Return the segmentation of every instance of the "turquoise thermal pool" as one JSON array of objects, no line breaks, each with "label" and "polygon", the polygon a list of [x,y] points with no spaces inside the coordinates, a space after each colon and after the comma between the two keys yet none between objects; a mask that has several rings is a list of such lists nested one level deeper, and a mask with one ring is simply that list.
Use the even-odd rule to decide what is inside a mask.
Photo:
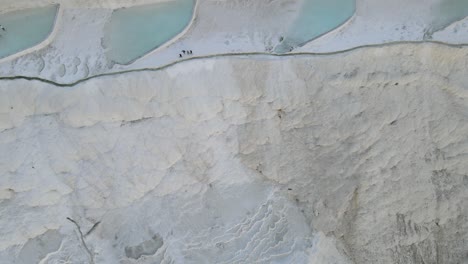
[{"label": "turquoise thermal pool", "polygon": [[110,61],[120,64],[128,64],[165,43],[184,30],[189,23],[192,17],[194,5],[194,0],[175,0],[166,2],[155,4],[118,9],[113,12],[110,22],[106,26],[103,46],[107,49],[107,55]]},{"label": "turquoise thermal pool", "polygon": [[429,31],[428,33],[432,33],[440,30],[459,20],[460,20],[468,16],[468,0],[444,0],[432,8],[432,19]]},{"label": "turquoise thermal pool", "polygon": [[0,58],[3,58],[34,46],[45,40],[49,36],[53,29],[59,5],[51,5],[45,7],[26,9],[0,14],[0,24],[4,29],[0,28]]},{"label": "turquoise thermal pool", "polygon": [[304,0],[301,12],[292,26],[281,40],[281,43],[275,48],[275,52],[279,53],[283,53],[291,51],[295,47],[301,46],[309,41],[322,35],[336,28],[341,25],[353,16],[356,7],[355,0]]}]

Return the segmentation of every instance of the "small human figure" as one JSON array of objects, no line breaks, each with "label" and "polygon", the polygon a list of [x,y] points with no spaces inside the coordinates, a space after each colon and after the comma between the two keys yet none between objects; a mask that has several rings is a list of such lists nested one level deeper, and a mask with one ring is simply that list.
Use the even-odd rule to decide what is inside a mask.
[{"label": "small human figure", "polygon": [[184,50],[182,50],[183,54],[185,54],[187,52]]},{"label": "small human figure", "polygon": [[190,54],[192,54],[192,50],[190,50]]},{"label": "small human figure", "polygon": [[5,27],[1,25],[0,26],[3,31],[6,31]]},{"label": "small human figure", "polygon": [[182,58],[182,54],[179,54],[179,58]]}]

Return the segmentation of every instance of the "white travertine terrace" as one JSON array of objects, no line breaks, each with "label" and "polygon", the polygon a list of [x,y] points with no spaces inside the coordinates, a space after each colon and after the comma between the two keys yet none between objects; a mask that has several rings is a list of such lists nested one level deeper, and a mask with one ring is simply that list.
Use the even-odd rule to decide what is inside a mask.
[{"label": "white travertine terrace", "polygon": [[95,78],[70,88],[62,88],[38,81],[17,80],[0,82],[1,117],[0,152],[2,215],[0,222],[0,258],[12,263],[15,257],[43,263],[87,263],[89,256],[67,216],[77,222],[84,233],[99,223],[84,240],[96,263],[251,263],[255,258],[262,263],[320,263],[418,263],[435,259],[442,263],[456,263],[464,258],[467,235],[467,151],[468,138],[466,77],[468,50],[432,44],[404,44],[387,47],[363,49],[332,56],[302,56],[288,59],[224,58],[184,62],[166,69]]},{"label": "white travertine terrace", "polygon": [[[129,65],[115,65],[106,58],[102,43],[103,31],[114,9],[131,6],[162,2],[164,0],[110,1],[69,0],[61,2],[61,12],[52,39],[37,47],[35,51],[19,56],[14,55],[0,61],[0,76],[14,76],[19,75],[40,78],[63,84],[68,84],[97,75],[138,69],[160,67],[180,60],[178,54],[184,49],[193,49],[195,57],[221,54],[262,52],[268,54],[279,44],[279,40],[292,25],[300,11],[304,0],[247,1],[235,0],[197,0],[192,22],[183,33],[166,44]],[[452,44],[465,44],[468,28],[466,23],[454,21],[448,30],[442,29],[436,32],[431,32],[431,26],[434,20],[434,11],[442,2],[450,0],[431,0],[424,4],[417,1],[397,0],[393,1],[373,0],[357,0],[355,14],[348,22],[329,33],[322,36],[301,47],[296,47],[292,52],[303,52],[324,53],[345,50],[365,45],[378,45],[402,41],[436,41]],[[50,4],[53,0],[41,0],[37,1],[23,0],[17,1],[9,0],[4,3],[4,10],[8,10]],[[457,29],[452,28],[454,24],[458,25]],[[455,2],[464,2],[460,0],[451,0]]]},{"label": "white travertine terrace", "polygon": [[[61,17],[52,39],[28,54],[3,60],[0,69],[0,264],[59,263],[125,264],[168,263],[311,263],[315,264],[388,263],[463,263],[467,262],[468,215],[468,47],[433,43],[408,43],[376,45],[396,41],[394,34],[384,38],[374,31],[366,31],[358,26],[394,25],[392,2],[358,0],[356,15],[341,27],[295,50],[296,55],[273,56],[265,52],[265,43],[277,37],[300,8],[300,0],[248,1],[198,0],[193,22],[182,36],[127,66],[108,64],[100,42],[103,27],[115,8],[151,2],[147,1],[76,1],[61,1]],[[431,35],[432,39],[457,44],[465,44],[464,18]],[[409,32],[406,40],[421,41],[425,34],[410,19],[424,19],[428,8],[415,1],[406,1],[409,9],[421,7],[420,18],[402,12],[401,17]],[[239,52],[262,52],[261,54],[215,56],[185,60],[157,69],[178,60],[177,53],[186,46],[194,50],[194,57]],[[5,10],[49,4],[48,0],[6,0]],[[375,45],[331,54],[310,54],[313,50],[350,48],[368,44]],[[378,20],[370,20],[380,8],[390,13]],[[347,29],[358,34],[347,38]],[[31,81],[18,76],[40,77]],[[282,23],[273,21],[280,15]]]}]

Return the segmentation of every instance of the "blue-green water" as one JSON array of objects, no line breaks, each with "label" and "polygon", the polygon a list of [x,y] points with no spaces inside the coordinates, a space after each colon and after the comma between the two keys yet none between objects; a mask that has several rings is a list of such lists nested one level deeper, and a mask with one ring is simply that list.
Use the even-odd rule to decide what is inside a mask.
[{"label": "blue-green water", "polygon": [[439,4],[434,6],[432,10],[432,19],[430,27],[429,33],[432,33],[442,29],[457,21],[462,19],[468,16],[468,0],[443,0]]},{"label": "blue-green water", "polygon": [[46,39],[52,31],[57,13],[58,9],[58,4],[45,7],[21,10],[0,14],[0,23],[7,31],[0,29],[0,58],[3,58],[34,46]]},{"label": "blue-green water", "polygon": [[118,64],[128,64],[147,53],[158,47],[172,38],[182,31],[187,26],[191,19],[194,5],[194,0],[174,0],[162,3],[118,9],[114,11],[110,21],[106,27],[104,39],[104,46],[108,49],[107,54],[108,58]]},{"label": "blue-green water", "polygon": [[287,33],[283,38],[282,42],[275,48],[275,52],[280,53],[288,52],[294,48],[302,45],[313,39],[318,37],[336,28],[345,22],[354,14],[356,6],[355,4],[355,0],[305,0],[301,12],[299,16]]}]

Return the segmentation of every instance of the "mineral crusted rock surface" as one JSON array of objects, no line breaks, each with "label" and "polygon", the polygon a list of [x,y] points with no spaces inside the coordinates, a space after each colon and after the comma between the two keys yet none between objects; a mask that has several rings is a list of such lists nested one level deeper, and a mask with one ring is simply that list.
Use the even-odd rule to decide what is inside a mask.
[{"label": "mineral crusted rock surface", "polygon": [[0,263],[466,263],[468,259],[468,89],[468,48],[456,48],[433,44],[407,44],[360,49],[337,55],[274,57],[224,57],[187,61],[159,70],[127,73],[90,79],[71,87],[58,87],[42,81],[0,80]]}]

